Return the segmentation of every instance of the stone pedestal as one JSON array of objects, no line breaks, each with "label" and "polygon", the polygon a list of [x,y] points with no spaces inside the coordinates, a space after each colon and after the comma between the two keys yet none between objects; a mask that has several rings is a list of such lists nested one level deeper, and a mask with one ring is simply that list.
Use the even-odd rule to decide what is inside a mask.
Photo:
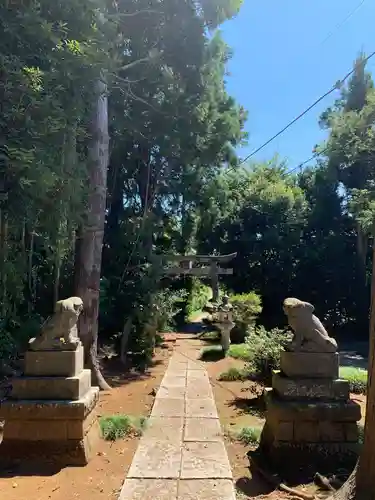
[{"label": "stone pedestal", "polygon": [[231,342],[230,337],[231,330],[233,329],[234,325],[234,323],[230,321],[222,321],[224,322],[219,322],[216,324],[220,331],[220,335],[222,348],[224,353],[225,353],[229,350]]},{"label": "stone pedestal", "polygon": [[0,446],[0,462],[6,462],[29,460],[53,460],[62,465],[86,465],[91,457],[95,443],[100,434],[95,407],[99,398],[99,389],[91,386],[91,370],[83,370],[83,348],[80,343],[75,350],[31,350],[26,352],[24,375],[13,379],[11,397],[0,405],[0,419],[5,420],[3,440]]},{"label": "stone pedestal", "polygon": [[266,421],[261,438],[260,448],[277,468],[289,468],[291,463],[300,468],[307,467],[323,472],[334,464],[336,468],[341,463],[349,467],[354,466],[357,457],[358,437],[357,423],[361,418],[361,410],[358,404],[349,399],[349,383],[338,378],[339,358],[338,353],[283,352],[281,356],[281,371],[273,372],[272,387],[265,390],[266,414]]},{"label": "stone pedestal", "polygon": [[221,343],[224,354],[229,350],[231,342],[230,335],[231,331],[235,325],[233,321],[233,316],[232,307],[227,296],[223,296],[223,303],[219,307],[217,313],[217,320],[216,325],[220,331],[221,337]]}]

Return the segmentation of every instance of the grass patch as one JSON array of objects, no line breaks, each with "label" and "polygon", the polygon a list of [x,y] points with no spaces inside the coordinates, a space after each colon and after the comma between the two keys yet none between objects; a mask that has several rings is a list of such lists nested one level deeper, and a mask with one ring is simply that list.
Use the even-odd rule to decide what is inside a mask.
[{"label": "grass patch", "polygon": [[238,432],[237,436],[237,440],[247,445],[255,445],[259,443],[262,430],[262,428],[260,427],[244,427]]},{"label": "grass patch", "polygon": [[213,346],[207,347],[203,349],[202,350],[200,354],[199,359],[203,361],[216,361],[225,357],[225,355],[221,346],[221,345],[217,346]]},{"label": "grass patch", "polygon": [[243,369],[239,369],[235,367],[231,367],[226,371],[222,372],[218,377],[218,380],[223,381],[242,381],[247,379],[249,375],[247,371]]},{"label": "grass patch", "polygon": [[229,349],[228,354],[231,357],[235,359],[239,359],[245,361],[250,361],[252,358],[249,348],[247,344],[232,344]]},{"label": "grass patch", "polygon": [[339,374],[340,378],[344,379],[348,381],[350,385],[350,391],[357,394],[366,394],[367,388],[367,381],[368,375],[367,370],[362,369],[353,367],[340,367]]},{"label": "grass patch", "polygon": [[195,322],[199,317],[202,313],[202,310],[197,310],[190,313],[187,318],[187,322]]},{"label": "grass patch", "polygon": [[140,435],[145,427],[147,418],[143,417],[134,417],[127,415],[120,415],[103,416],[99,419],[99,423],[102,435],[103,438],[108,441],[114,441],[132,435]]}]

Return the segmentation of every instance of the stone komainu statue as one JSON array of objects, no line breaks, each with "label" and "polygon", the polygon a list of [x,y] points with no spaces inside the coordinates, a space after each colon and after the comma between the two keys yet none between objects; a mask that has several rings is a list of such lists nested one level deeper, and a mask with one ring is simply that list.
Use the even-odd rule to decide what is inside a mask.
[{"label": "stone komainu statue", "polygon": [[294,338],[286,349],[297,352],[314,352],[323,353],[321,352],[333,353],[337,351],[337,344],[335,340],[331,338],[318,318],[313,314],[314,310],[314,305],[295,298],[285,298],[283,305],[283,309],[288,318],[288,322],[294,333]]},{"label": "stone komainu statue", "polygon": [[54,313],[44,324],[39,335],[35,338],[30,340],[29,347],[32,350],[75,350],[80,342],[77,330],[77,321],[83,309],[83,302],[81,298],[77,297],[71,297],[67,299],[58,301],[56,304]]}]

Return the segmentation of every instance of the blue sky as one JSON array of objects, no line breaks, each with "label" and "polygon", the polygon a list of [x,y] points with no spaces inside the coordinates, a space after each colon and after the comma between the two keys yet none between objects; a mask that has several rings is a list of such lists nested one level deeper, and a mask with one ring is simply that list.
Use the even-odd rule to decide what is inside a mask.
[{"label": "blue sky", "polygon": [[[362,48],[367,54],[375,50],[375,0],[368,0],[343,24],[344,19],[360,4],[360,0],[244,0],[240,14],[222,27],[223,37],[235,53],[229,65],[230,75],[227,79],[227,89],[249,113],[246,129],[249,133],[248,147],[239,149],[240,158],[246,156],[277,132],[323,94],[350,70],[357,55]],[[318,105],[281,136],[255,156],[256,160],[270,159],[275,153],[288,160],[288,167],[292,169],[311,156],[314,145],[324,140],[324,132],[319,129],[318,120],[320,113],[330,105],[338,94],[333,93]],[[367,68],[375,73],[375,57],[369,61]]]}]

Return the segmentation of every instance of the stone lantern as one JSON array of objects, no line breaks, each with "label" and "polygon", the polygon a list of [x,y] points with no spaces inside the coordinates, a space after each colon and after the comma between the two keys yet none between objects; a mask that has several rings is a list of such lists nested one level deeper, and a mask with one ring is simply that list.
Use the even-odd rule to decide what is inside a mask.
[{"label": "stone lantern", "polygon": [[222,303],[219,307],[217,313],[217,320],[216,324],[220,331],[221,335],[221,342],[224,354],[226,353],[230,346],[230,333],[235,325],[233,321],[233,317],[232,306],[229,302],[229,297],[225,295],[223,298]]}]

